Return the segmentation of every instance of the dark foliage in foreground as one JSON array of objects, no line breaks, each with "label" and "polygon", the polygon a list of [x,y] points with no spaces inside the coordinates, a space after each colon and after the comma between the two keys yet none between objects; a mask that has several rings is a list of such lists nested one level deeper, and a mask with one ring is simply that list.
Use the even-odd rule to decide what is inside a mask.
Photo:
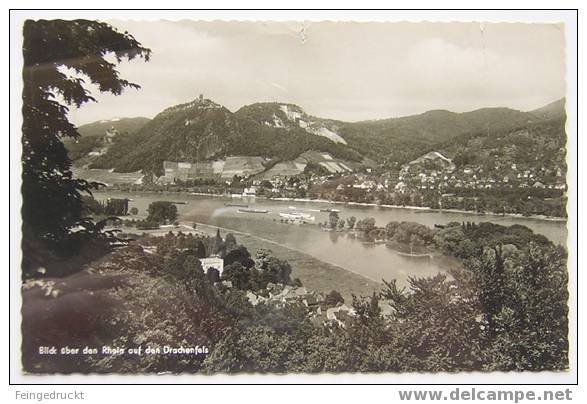
[{"label": "dark foliage in foreground", "polygon": [[22,192],[23,238],[40,238],[48,249],[61,254],[77,252],[86,241],[101,233],[99,227],[90,219],[83,216],[81,195],[97,188],[98,184],[73,178],[70,159],[63,143],[64,138],[78,139],[79,135],[77,128],[68,119],[67,114],[71,106],[79,107],[88,102],[95,101],[85,86],[84,78],[96,85],[100,91],[118,95],[126,88],[138,88],[137,85],[120,78],[115,63],[109,62],[103,57],[114,54],[117,63],[137,57],[148,59],[150,51],[142,46],[129,33],[120,33],[107,24],[95,21],[81,20],[66,21],[62,20],[26,20],[23,29],[23,120],[22,133],[23,157]]},{"label": "dark foliage in foreground", "polygon": [[[468,251],[451,243],[456,229],[466,232],[470,250],[462,269],[426,278],[411,278],[406,288],[399,287],[395,281],[386,282],[382,292],[368,297],[354,297],[350,303],[355,314],[327,321],[316,321],[315,313],[299,299],[281,305],[269,302],[252,305],[247,297],[249,292],[262,293],[267,283],[290,283],[287,263],[271,256],[269,251],[260,251],[255,259],[231,236],[220,242],[215,238],[180,234],[143,238],[138,243],[113,254],[112,258],[98,264],[102,272],[129,279],[129,286],[113,289],[113,296],[121,301],[115,326],[106,333],[101,325],[91,334],[103,344],[140,345],[153,348],[181,344],[209,346],[210,353],[194,357],[154,355],[139,358],[123,357],[91,358],[83,364],[68,365],[79,371],[120,372],[310,372],[361,372],[518,371],[563,370],[568,368],[568,328],[566,252],[521,226],[504,227],[485,224],[455,224],[438,232],[436,239],[447,237],[445,248]],[[199,259],[219,250],[233,261],[225,271],[234,286],[230,287],[203,272]],[[341,303],[340,296],[333,292],[326,297],[330,308]],[[527,242],[519,246],[506,242],[511,232]],[[79,335],[70,326],[55,331],[62,339],[64,331]],[[145,253],[140,246],[155,247],[158,253]],[[383,314],[381,303],[385,303],[392,308]],[[103,321],[112,321],[113,316],[106,316]]]},{"label": "dark foliage in foreground", "polygon": [[[309,322],[305,307],[291,305],[278,309],[247,305],[248,310],[241,310],[238,330],[223,338],[204,362],[205,370],[215,372],[259,371],[274,372],[422,371],[559,370],[568,368],[567,278],[566,252],[548,242],[539,244],[531,242],[522,248],[499,243],[504,229],[500,226],[491,232],[472,232],[470,242],[483,248],[482,254],[468,258],[464,270],[453,270],[450,280],[445,274],[427,278],[411,278],[407,289],[399,288],[394,281],[388,282],[383,293],[367,298],[355,298],[352,305],[356,313],[343,324],[316,326]],[[382,315],[378,304],[381,299],[393,307],[392,315]],[[263,322],[267,315],[276,316],[280,321]],[[511,226],[506,232],[523,232],[518,226]],[[532,232],[525,228],[525,236],[532,236]]]}]

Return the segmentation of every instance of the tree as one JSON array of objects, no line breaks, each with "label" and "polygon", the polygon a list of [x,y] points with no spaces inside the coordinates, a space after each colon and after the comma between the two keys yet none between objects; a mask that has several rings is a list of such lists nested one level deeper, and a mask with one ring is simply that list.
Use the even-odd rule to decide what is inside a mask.
[{"label": "tree", "polygon": [[134,207],[133,206],[130,210],[130,214],[133,215],[137,215],[139,212],[138,208]]},{"label": "tree", "polygon": [[223,255],[224,240],[222,238],[220,233],[220,229],[217,229],[217,231],[214,239],[213,254],[218,254]]},{"label": "tree", "polygon": [[170,222],[174,221],[177,217],[177,206],[171,202],[165,201],[155,201],[150,204],[148,208],[148,214],[147,221],[151,222],[162,223]]},{"label": "tree", "polygon": [[224,246],[226,253],[228,253],[238,247],[237,241],[233,233],[228,233],[225,238],[224,245]]},{"label": "tree", "polygon": [[241,331],[231,333],[218,342],[217,346],[205,360],[205,369],[212,373],[221,372],[287,372],[287,364],[284,360],[289,352],[295,351],[287,335],[280,335],[268,326],[252,326]]},{"label": "tree", "polygon": [[386,237],[389,239],[392,239],[396,233],[397,230],[400,224],[400,223],[396,221],[392,221],[387,224],[385,228]]},{"label": "tree", "polygon": [[206,247],[201,239],[195,237],[191,234],[187,234],[189,235],[185,238],[184,242],[179,245],[179,248],[183,248],[191,251],[199,258],[203,258],[207,257]]},{"label": "tree", "polygon": [[453,159],[454,164],[458,167],[456,168],[461,168],[469,164],[473,164],[475,160],[475,156],[469,152],[463,151],[465,150],[460,150],[455,156]]},{"label": "tree", "polygon": [[90,215],[94,214],[99,215],[104,213],[104,206],[99,202],[89,195],[81,195],[82,207],[82,215]]},{"label": "tree", "polygon": [[366,218],[358,221],[355,226],[356,230],[360,231],[366,234],[367,234],[373,230],[374,230],[376,226],[375,227],[376,222],[374,218],[370,217],[371,218]]},{"label": "tree", "polygon": [[309,162],[304,169],[303,173],[306,177],[311,178],[313,174],[314,175],[319,176],[325,176],[330,174],[330,172],[324,167],[316,163],[310,162]]},{"label": "tree", "polygon": [[262,269],[261,273],[263,278],[264,283],[263,287],[266,287],[266,283],[270,282],[275,283],[287,284],[291,283],[290,274],[291,276],[292,269],[290,265],[287,261],[283,260],[273,257],[271,257],[268,262],[268,265]]},{"label": "tree", "polygon": [[268,189],[270,189],[269,190],[273,188],[273,184],[270,181],[266,180],[262,180],[261,183],[261,188]]},{"label": "tree", "polygon": [[273,283],[290,284],[291,280],[290,276],[292,271],[290,264],[287,261],[279,259],[273,256],[271,250],[261,249],[257,251],[255,259],[255,266],[259,273],[259,278],[257,284],[258,288],[265,288],[269,282]]},{"label": "tree", "polygon": [[471,241],[467,239],[461,226],[457,224],[455,225],[448,224],[445,228],[440,231],[435,235],[434,240],[436,245],[444,254],[451,255],[462,258],[465,258],[472,253],[474,248]]},{"label": "tree", "polygon": [[486,324],[483,319],[482,311],[471,284],[470,274],[465,271],[453,271],[451,281],[443,273],[433,277],[408,279],[408,290],[398,287],[396,281],[384,282],[385,286],[381,296],[392,306],[393,310],[389,318],[389,329],[394,337],[390,342],[396,346],[397,352],[401,352],[404,360],[403,367],[415,371],[435,371],[482,370],[486,362],[486,356],[484,352]]},{"label": "tree", "polygon": [[194,277],[201,279],[205,276],[200,262],[196,256],[190,251],[180,251],[174,250],[169,258],[164,262],[164,269],[165,273],[175,276],[179,279],[186,280],[190,279]]},{"label": "tree", "polygon": [[226,280],[231,282],[233,286],[239,289],[247,289],[249,286],[249,281],[251,275],[249,269],[245,268],[240,262],[235,261],[235,262],[225,266],[221,278],[222,280]]},{"label": "tree", "polygon": [[352,305],[355,315],[350,317],[346,324],[349,338],[353,345],[364,347],[366,353],[375,348],[388,343],[391,339],[379,306],[379,296],[374,293],[371,297],[359,298],[353,295]]},{"label": "tree", "polygon": [[[150,50],[141,46],[128,32],[121,33],[106,23],[84,20],[67,21],[63,20],[26,20],[23,29],[23,124],[22,128],[23,164],[22,185],[23,245],[28,239],[37,238],[54,251],[71,253],[75,243],[70,242],[73,237],[96,232],[95,222],[83,217],[81,194],[97,189],[99,184],[73,178],[71,163],[62,140],[66,138],[76,139],[80,136],[75,125],[69,122],[67,115],[71,106],[79,107],[88,102],[95,100],[85,85],[84,77],[97,86],[99,91],[120,95],[125,88],[139,88],[139,86],[119,77],[116,65],[125,59],[129,60],[139,57],[149,61]],[[105,60],[106,55],[114,55],[115,63]],[[72,233],[72,228],[80,226],[84,230]]]},{"label": "tree", "polygon": [[303,284],[301,280],[299,279],[301,278],[294,278],[292,282],[292,286],[301,287],[303,286]]},{"label": "tree", "polygon": [[215,268],[211,267],[207,269],[206,274],[206,275],[208,279],[211,283],[215,283],[220,281],[220,275],[219,271]]},{"label": "tree", "polygon": [[347,227],[350,229],[348,230],[353,230],[356,222],[356,218],[355,216],[351,216],[351,217],[347,219]]},{"label": "tree", "polygon": [[249,251],[243,246],[239,246],[231,251],[225,255],[224,260],[224,265],[230,265],[237,262],[244,266],[244,267],[248,269],[254,266],[255,262],[251,258]]},{"label": "tree", "polygon": [[[568,368],[568,281],[566,252],[562,247],[540,246],[531,242],[525,251],[513,253],[509,247],[504,253],[502,248],[495,248],[494,253],[469,261],[477,286],[477,293],[483,304],[491,338],[489,370],[563,370]],[[496,276],[496,270],[499,266],[500,273]],[[494,278],[502,278],[501,283]],[[497,289],[502,284],[502,290]]]},{"label": "tree", "polygon": [[513,286],[507,280],[507,276],[501,250],[501,246],[492,249],[487,247],[479,258],[469,261],[468,266],[475,276],[475,282],[478,292],[478,298],[485,314],[487,316],[489,333],[493,335],[497,334],[497,328],[495,322],[498,314],[510,298],[512,291],[509,289]]},{"label": "tree", "polygon": [[109,215],[124,216],[128,215],[128,204],[129,200],[126,198],[121,199],[119,198],[108,198],[105,208],[105,213]]},{"label": "tree", "polygon": [[330,306],[335,306],[339,303],[344,303],[344,299],[341,294],[337,291],[336,290],[332,290],[326,295],[325,299],[325,303]]},{"label": "tree", "polygon": [[338,224],[339,218],[339,213],[335,211],[331,211],[329,214],[329,227],[334,230],[336,229]]}]

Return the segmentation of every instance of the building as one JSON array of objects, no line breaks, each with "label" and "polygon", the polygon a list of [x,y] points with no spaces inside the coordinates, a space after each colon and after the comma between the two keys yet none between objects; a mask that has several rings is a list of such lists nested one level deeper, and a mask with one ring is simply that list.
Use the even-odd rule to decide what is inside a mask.
[{"label": "building", "polygon": [[249,187],[251,188],[248,187],[244,189],[242,196],[245,197],[255,197],[256,195],[256,188],[253,186]]},{"label": "building", "polygon": [[210,268],[214,268],[215,269],[219,272],[219,276],[222,274],[223,270],[223,259],[219,257],[215,256],[210,257],[206,258],[201,258],[200,261],[203,269],[206,274]]},{"label": "building", "polygon": [[114,137],[116,137],[118,133],[118,131],[112,126],[111,128],[106,131],[106,134],[104,138],[104,143],[109,144],[111,144],[113,141]]}]

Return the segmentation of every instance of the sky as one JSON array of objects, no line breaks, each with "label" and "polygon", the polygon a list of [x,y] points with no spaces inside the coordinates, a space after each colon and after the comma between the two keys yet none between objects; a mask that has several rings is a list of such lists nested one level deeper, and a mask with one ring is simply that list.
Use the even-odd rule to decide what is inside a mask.
[{"label": "sky", "polygon": [[540,107],[565,96],[565,47],[563,26],[552,24],[492,23],[421,23],[285,22],[123,21],[107,21],[121,31],[127,31],[152,52],[151,61],[135,60],[121,63],[118,68],[122,77],[141,86],[140,90],[129,89],[119,96],[98,93],[95,87],[89,87],[97,101],[70,111],[70,119],[78,125],[104,119],[141,116],[152,118],[167,107],[193,100],[201,94],[233,111],[256,102],[284,102],[297,104],[311,115],[347,121],[388,118],[416,114],[435,109],[463,112],[485,107],[508,107],[525,111]]}]

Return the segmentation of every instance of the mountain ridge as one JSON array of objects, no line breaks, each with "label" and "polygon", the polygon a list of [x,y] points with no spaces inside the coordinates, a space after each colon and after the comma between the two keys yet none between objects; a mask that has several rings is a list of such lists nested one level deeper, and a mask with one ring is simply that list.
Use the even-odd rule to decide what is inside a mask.
[{"label": "mountain ridge", "polygon": [[525,112],[503,107],[482,108],[460,113],[439,109],[408,116],[371,121],[347,122],[313,116],[296,104],[276,102],[263,102],[246,105],[233,112],[214,101],[201,97],[195,100],[166,108],[132,135],[117,140],[117,145],[93,161],[91,166],[95,168],[113,168],[117,171],[131,171],[144,170],[160,172],[163,160],[176,161],[194,161],[220,158],[231,155],[258,156],[274,161],[292,160],[304,152],[312,150],[330,153],[337,158],[358,162],[366,158],[374,160],[381,164],[402,163],[431,150],[435,144],[443,144],[466,133],[507,131],[533,122],[564,117],[564,99],[557,100],[538,109]]}]

